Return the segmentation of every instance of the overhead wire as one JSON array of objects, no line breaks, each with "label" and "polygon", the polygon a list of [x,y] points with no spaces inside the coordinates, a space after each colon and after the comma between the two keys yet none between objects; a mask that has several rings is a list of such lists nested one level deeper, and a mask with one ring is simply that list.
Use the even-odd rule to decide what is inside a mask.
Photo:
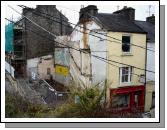
[{"label": "overhead wire", "polygon": [[[112,60],[106,59],[105,58],[94,55],[91,55],[91,56],[100,58],[107,61],[109,60],[109,61],[123,65],[131,66],[137,69],[147,71],[153,73],[154,73],[156,72],[145,69],[140,68],[135,66],[122,63]],[[36,23],[25,16],[21,14],[16,10],[12,7],[10,5],[9,7],[19,14],[26,18],[28,20],[33,23],[40,28],[47,32],[51,35],[55,37],[56,39],[56,35],[51,32],[50,32],[41,26]],[[78,49],[78,51],[81,51],[85,53],[89,53],[89,52],[82,50]],[[64,45],[70,47],[68,45],[62,44]],[[70,48],[72,48],[71,46]]]},{"label": "overhead wire", "polygon": [[[121,42],[123,41],[119,39],[105,34],[94,31],[92,31],[98,34],[100,34],[113,39],[116,40],[121,41],[118,43],[125,44]],[[146,49],[152,52],[156,52],[154,50],[146,48],[142,46],[136,45],[137,44],[128,43],[131,45],[141,48]],[[63,6],[60,7],[62,7],[68,9],[72,11],[78,12],[79,14],[79,11],[73,10],[69,8],[67,8]],[[87,13],[90,17],[94,18],[95,17],[90,14],[91,13],[86,12],[86,15]],[[93,30],[87,29],[85,29],[91,31]],[[61,5],[57,5],[59,6]],[[79,25],[79,27],[80,27],[80,26]],[[82,28],[83,28],[83,27],[82,26]],[[127,43],[126,42],[126,44],[127,44]]]},{"label": "overhead wire", "polygon": [[[43,38],[45,38],[52,41],[57,43],[61,45],[62,45],[62,44],[52,39],[40,34],[39,33],[27,28],[25,29],[28,30]],[[95,58],[96,58],[106,63],[115,67],[120,68],[120,66],[115,65],[105,60],[105,58],[95,56]],[[77,51],[81,51],[80,52],[82,51],[79,49],[74,48],[69,46],[65,46],[72,49],[73,49]],[[15,24],[16,22],[10,20],[6,18],[5,17],[6,20],[11,22]],[[131,72],[131,74],[135,75],[139,77],[141,76],[138,74],[136,74]],[[19,25],[17,26],[24,27],[20,25]],[[73,60],[75,63],[77,65],[74,59]],[[81,69],[77,66],[79,70]],[[146,78],[146,79],[151,80],[151,79]],[[126,70],[125,70],[126,72],[128,71]],[[93,54],[92,56],[94,56]],[[64,44],[63,43],[63,45],[64,45]],[[71,56],[71,53],[70,54]]]},{"label": "overhead wire", "polygon": [[[115,40],[116,40],[118,41],[108,40],[110,39],[105,39],[101,37],[95,35],[91,33],[87,33],[79,30],[77,29],[75,29],[75,30],[85,34],[87,34],[98,38],[101,39],[108,41],[112,43],[112,42],[114,43],[125,44],[125,43],[122,43],[122,40],[119,39],[105,34],[104,33],[100,33],[96,31],[88,29],[89,28],[85,28],[81,26],[80,26],[77,24],[75,24],[71,22],[66,21],[62,19],[62,21],[66,22],[73,25],[77,26],[86,30],[94,32],[94,33],[102,35],[106,37],[111,38]],[[51,19],[51,18],[55,18],[60,20],[61,19],[55,16],[53,16],[49,14],[39,11],[38,10],[39,13],[31,11],[30,9],[31,12],[37,15],[39,15],[43,17],[47,18],[51,20],[59,23],[61,21],[56,21],[55,19]],[[127,44],[125,45],[130,45],[135,46],[140,48],[145,49],[152,52],[156,52],[154,50],[146,48],[142,46],[137,45],[132,43],[126,43]],[[31,7],[24,6],[20,6],[19,4],[19,7],[24,8],[29,8]],[[43,14],[44,14],[48,16],[49,17],[47,17],[43,15],[40,15]],[[62,23],[63,25],[69,27],[69,26]],[[92,17],[94,17],[88,13],[87,14]],[[38,14],[40,13],[41,13],[42,14]]]}]

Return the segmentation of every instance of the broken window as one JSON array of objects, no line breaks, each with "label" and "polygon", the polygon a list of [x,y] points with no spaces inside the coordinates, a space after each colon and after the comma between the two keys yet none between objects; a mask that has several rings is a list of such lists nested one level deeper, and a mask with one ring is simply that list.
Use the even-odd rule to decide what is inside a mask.
[{"label": "broken window", "polygon": [[125,52],[130,52],[130,36],[122,36],[122,51]]}]

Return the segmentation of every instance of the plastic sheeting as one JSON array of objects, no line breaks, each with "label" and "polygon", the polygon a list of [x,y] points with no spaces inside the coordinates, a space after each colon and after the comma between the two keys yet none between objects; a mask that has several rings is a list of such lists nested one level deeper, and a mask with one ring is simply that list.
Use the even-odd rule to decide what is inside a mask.
[{"label": "plastic sheeting", "polygon": [[13,52],[13,39],[14,35],[13,30],[14,25],[11,23],[9,23],[9,24],[5,26],[5,52]]},{"label": "plastic sheeting", "polygon": [[14,73],[15,69],[7,62],[5,60],[5,70],[9,73],[10,73],[13,78],[14,78]]}]

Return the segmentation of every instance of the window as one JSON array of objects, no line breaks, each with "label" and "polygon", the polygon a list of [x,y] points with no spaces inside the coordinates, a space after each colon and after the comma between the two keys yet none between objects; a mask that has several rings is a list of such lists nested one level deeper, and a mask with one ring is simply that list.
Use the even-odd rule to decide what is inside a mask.
[{"label": "window", "polygon": [[120,70],[120,82],[123,83],[127,83],[131,82],[131,80],[132,74],[131,76],[132,71],[132,67],[121,67]]},{"label": "window", "polygon": [[155,92],[152,92],[152,101],[151,108],[155,108]]},{"label": "window", "polygon": [[139,104],[139,96],[141,95],[141,91],[137,91],[136,93],[135,91],[134,98],[134,105],[135,107],[139,106],[138,102]]},{"label": "window", "polygon": [[130,40],[130,36],[122,36],[122,51],[125,52],[130,52],[131,51]]},{"label": "window", "polygon": [[112,106],[113,108],[124,107],[128,107],[130,102],[130,95],[128,94],[124,94],[126,95],[119,95],[113,96],[112,102]]},{"label": "window", "polygon": [[51,72],[50,68],[47,68],[47,75],[50,75],[51,73]]}]

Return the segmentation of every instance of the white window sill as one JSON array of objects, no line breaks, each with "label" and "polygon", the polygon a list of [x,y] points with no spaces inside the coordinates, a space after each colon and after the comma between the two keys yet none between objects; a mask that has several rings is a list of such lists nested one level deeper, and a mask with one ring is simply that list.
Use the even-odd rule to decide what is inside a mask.
[{"label": "white window sill", "polygon": [[123,52],[121,56],[132,56],[134,55],[130,52]]},{"label": "white window sill", "polygon": [[125,83],[120,83],[120,85],[118,87],[131,86],[133,84],[131,82],[127,82]]}]

